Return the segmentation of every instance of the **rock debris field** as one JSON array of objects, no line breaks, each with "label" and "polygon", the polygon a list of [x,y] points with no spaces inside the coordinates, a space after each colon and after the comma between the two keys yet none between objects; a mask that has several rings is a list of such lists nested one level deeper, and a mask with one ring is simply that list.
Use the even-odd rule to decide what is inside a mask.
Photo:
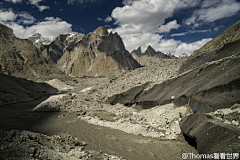
[{"label": "rock debris field", "polygon": [[[75,80],[63,79],[61,80],[55,79],[47,83],[53,86],[58,87],[58,89],[66,92],[65,88],[71,89],[69,92],[51,96],[33,107],[29,113],[40,114],[53,114],[50,118],[46,118],[45,122],[37,126],[30,127],[30,131],[23,130],[1,131],[1,154],[5,160],[11,154],[11,158],[18,157],[21,159],[147,159],[153,159],[153,157],[163,158],[180,159],[183,152],[198,152],[186,142],[182,134],[179,124],[181,120],[179,116],[179,111],[184,116],[189,114],[189,108],[186,106],[177,107],[172,103],[147,109],[143,109],[137,105],[127,106],[118,103],[114,105],[108,103],[109,97],[126,91],[134,87],[146,84],[145,90],[149,89],[153,86],[166,80],[177,76],[180,67],[184,59],[172,59],[130,71],[127,71],[116,77],[102,78],[72,78]],[[81,126],[77,123],[93,125],[94,130],[88,131],[89,126],[82,131],[76,129]],[[105,132],[106,137],[97,138],[96,127],[103,127],[101,130]],[[131,143],[126,141],[124,134],[136,136],[139,138],[133,137]],[[105,127],[115,130],[113,135],[106,131]],[[157,145],[158,147],[146,149],[145,145]],[[139,150],[133,150],[138,144]],[[77,125],[76,128],[71,128],[71,125]],[[167,150],[172,150],[171,155]],[[110,146],[104,143],[110,143]],[[85,123],[80,122],[85,120]],[[79,141],[83,140],[87,142]],[[116,136],[118,137],[111,139]]]}]

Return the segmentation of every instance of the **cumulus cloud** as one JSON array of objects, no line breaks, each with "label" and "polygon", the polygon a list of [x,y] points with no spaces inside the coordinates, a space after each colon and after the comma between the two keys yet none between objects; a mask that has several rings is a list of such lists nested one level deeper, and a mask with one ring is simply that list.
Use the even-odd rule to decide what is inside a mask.
[{"label": "cumulus cloud", "polygon": [[169,1],[163,0],[124,0],[123,2],[124,6],[115,8],[112,12],[111,16],[115,21],[118,27],[114,29],[109,29],[113,32],[117,32],[121,36],[123,40],[127,50],[131,51],[141,46],[144,51],[148,45],[150,45],[157,50],[175,53],[174,50],[180,45],[181,41],[175,41],[174,39],[170,40],[164,40],[162,35],[156,33],[170,32],[173,29],[178,29],[180,26],[176,20],[171,21],[164,25],[166,19],[172,17],[175,11],[180,8],[192,7],[197,5],[200,3],[195,1],[190,3],[188,0],[167,0]]},{"label": "cumulus cloud", "polygon": [[169,53],[169,52],[177,56],[182,55],[180,54],[185,53],[189,55],[195,51],[196,50],[200,48],[204,45],[211,40],[213,39],[211,38],[207,38],[209,39],[204,39],[191,43],[187,43],[172,39],[164,40],[164,39],[159,42],[160,43],[153,47],[157,48],[155,49],[161,51],[165,53]]},{"label": "cumulus cloud", "polygon": [[23,1],[21,0],[6,0],[4,1],[10,2],[16,4],[17,3],[21,3]]},{"label": "cumulus cloud", "polygon": [[160,26],[159,31],[160,33],[165,32],[170,32],[170,30],[174,29],[178,29],[180,27],[179,23],[178,25],[176,20],[174,20],[169,22],[165,25]]},{"label": "cumulus cloud", "polygon": [[4,11],[0,10],[0,22],[10,21],[14,21],[17,17],[17,16],[14,12],[10,10],[8,11]]},{"label": "cumulus cloud", "polygon": [[185,53],[189,55],[200,48],[204,45],[211,40],[213,39],[211,38],[207,38],[209,39],[204,39],[191,43],[182,43],[176,47],[176,48],[172,53],[177,56],[178,56],[183,53]]},{"label": "cumulus cloud", "polygon": [[[135,1],[131,2],[131,5],[126,5],[122,7],[118,7],[113,10],[111,16],[111,17],[115,19],[117,25],[118,24],[124,30],[126,30],[126,28],[129,28],[133,31],[130,33],[139,33],[139,29],[142,33],[153,33],[158,31],[159,26],[160,26],[164,23],[166,18],[168,18],[172,16],[174,11],[178,4],[178,0],[168,0],[170,1],[161,0],[155,1],[157,0],[138,0],[140,1]],[[134,28],[136,28],[135,32]]]},{"label": "cumulus cloud", "polygon": [[193,12],[193,15],[185,21],[185,24],[189,25],[194,24],[200,24],[197,22],[201,21],[208,22],[213,22],[220,19],[233,16],[235,14],[240,10],[240,3],[235,1],[236,0],[214,0],[210,1],[206,0],[202,2],[201,7],[201,8]]},{"label": "cumulus cloud", "polygon": [[[172,29],[179,29],[183,24],[178,24],[176,20],[169,21],[165,21],[170,18],[179,10],[188,8],[188,11],[192,11],[192,14],[189,18],[182,22],[193,28],[199,27],[205,23],[212,22],[225,17],[229,17],[235,14],[240,10],[239,7],[240,3],[238,3],[234,0],[211,0],[213,1],[205,0],[146,0],[123,0],[123,7],[117,7],[112,11],[111,16],[115,22],[118,27],[110,29],[109,30],[113,32],[117,32],[121,36],[123,40],[127,50],[131,51],[141,46],[144,51],[149,44],[155,49],[164,52],[170,52],[178,56],[183,53],[191,54],[195,50],[199,49],[201,47],[211,39],[204,39],[191,43],[185,43],[181,41],[172,39],[165,39],[161,33],[165,34],[171,32]],[[208,32],[212,30],[191,30],[180,33],[171,34],[172,37],[179,36],[183,36],[189,34]],[[196,7],[200,8],[194,11],[192,10]]]},{"label": "cumulus cloud", "polygon": [[59,18],[50,17],[46,17],[44,21],[40,22],[29,27],[24,27],[14,22],[4,23],[6,25],[13,29],[15,35],[20,38],[27,38],[34,34],[34,33],[38,33],[42,34],[43,37],[47,38],[52,39],[56,37],[61,34],[64,34],[72,32],[72,31],[71,27],[73,26],[65,21],[63,21]]}]

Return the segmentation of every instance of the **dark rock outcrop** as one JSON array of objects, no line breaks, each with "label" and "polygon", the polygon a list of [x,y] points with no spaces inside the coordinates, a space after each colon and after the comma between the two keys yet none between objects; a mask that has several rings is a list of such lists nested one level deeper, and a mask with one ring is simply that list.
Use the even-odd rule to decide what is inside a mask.
[{"label": "dark rock outcrop", "polygon": [[93,32],[88,34],[82,38],[82,40],[77,43],[70,49],[65,51],[62,57],[58,60],[57,65],[59,68],[67,74],[73,76],[112,76],[117,75],[121,73],[127,69],[133,69],[141,67],[133,57],[128,52],[125,48],[121,38],[117,33],[109,33],[105,27],[99,27]]},{"label": "dark rock outcrop", "polygon": [[24,79],[10,76],[2,74],[0,74],[0,105],[10,104],[13,103],[17,103],[26,101],[30,101],[39,99],[49,95],[57,92],[58,90],[45,83],[38,83]]},{"label": "dark rock outcrop", "polygon": [[180,125],[181,125],[181,129],[184,135],[188,141],[195,141],[196,143],[196,148],[200,154],[226,153],[239,153],[240,149],[239,141],[240,131],[238,128],[231,125],[225,124],[215,119],[210,115],[204,114],[193,114],[184,118]]}]

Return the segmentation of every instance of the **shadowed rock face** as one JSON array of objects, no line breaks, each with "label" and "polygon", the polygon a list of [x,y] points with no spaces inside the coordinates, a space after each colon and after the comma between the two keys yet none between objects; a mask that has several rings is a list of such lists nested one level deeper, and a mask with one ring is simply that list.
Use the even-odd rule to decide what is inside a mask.
[{"label": "shadowed rock face", "polygon": [[196,141],[196,148],[201,155],[201,153],[205,154],[210,153],[208,154],[217,153],[237,153],[240,151],[239,138],[240,134],[240,130],[232,125],[228,125],[224,124],[220,121],[215,120],[212,116],[204,114],[193,114],[183,119],[181,123],[181,129],[185,136],[189,138],[192,138],[192,141]]},{"label": "shadowed rock face", "polygon": [[117,75],[121,73],[127,69],[134,69],[142,66],[138,63],[137,63],[125,48],[121,38],[119,37],[117,33],[113,34],[108,32],[105,27],[98,27],[94,32],[90,33],[82,38],[82,40],[77,43],[70,49],[65,51],[62,57],[58,60],[57,65],[59,68],[67,74],[73,76],[112,76]]},{"label": "shadowed rock face", "polygon": [[24,79],[10,76],[2,74],[0,74],[0,105],[23,102],[28,101],[36,100],[57,92],[58,90],[45,83],[38,83]]},{"label": "shadowed rock face", "polygon": [[0,64],[1,72],[5,74],[20,77],[32,79],[40,78],[44,78],[59,77],[63,76],[63,73],[58,69],[52,66],[48,66],[48,65],[39,50],[32,44],[30,40],[24,39],[20,39],[16,37],[11,29],[1,24],[0,25],[0,51],[1,49],[0,58]]}]

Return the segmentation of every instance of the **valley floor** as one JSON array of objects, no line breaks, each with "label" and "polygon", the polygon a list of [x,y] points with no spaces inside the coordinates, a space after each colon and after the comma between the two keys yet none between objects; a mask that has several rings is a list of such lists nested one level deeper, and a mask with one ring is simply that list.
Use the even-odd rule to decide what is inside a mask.
[{"label": "valley floor", "polygon": [[[135,105],[129,107],[122,104],[112,105],[106,102],[110,96],[127,91],[131,88],[147,83],[147,88],[151,88],[155,84],[160,83],[172,77],[176,76],[179,68],[182,63],[178,58],[161,63],[137,69],[132,71],[128,71],[117,77],[111,77],[107,79],[89,79],[77,78],[69,80],[61,80],[63,81],[53,80],[48,84],[55,85],[60,90],[66,88],[62,83],[71,86],[75,86],[75,90],[71,88],[62,92],[69,92],[51,99],[46,98],[41,100],[8,105],[0,107],[0,130],[7,130],[11,132],[1,132],[1,137],[6,137],[1,139],[1,153],[6,160],[10,152],[13,157],[20,154],[13,150],[17,144],[20,148],[23,144],[27,149],[38,145],[38,149],[29,155],[25,155],[25,160],[28,156],[29,159],[39,158],[39,155],[44,156],[49,156],[50,159],[69,156],[74,158],[82,156],[82,159],[127,159],[131,160],[160,159],[182,159],[182,153],[198,153],[195,148],[189,145],[185,140],[181,132],[179,124],[179,111],[184,115],[188,114],[188,107],[184,106],[176,108],[173,103],[163,106],[157,106],[153,108],[144,110]],[[76,145],[65,138],[69,135],[78,139],[81,143],[88,145]],[[46,134],[48,139],[54,139],[47,143],[41,141]],[[79,156],[73,154],[77,149],[84,150]],[[65,146],[66,144],[70,145],[70,149],[55,147],[52,146]],[[37,140],[30,137],[23,136],[27,134],[38,136]],[[25,137],[25,143],[20,143],[18,137]],[[164,118],[168,118],[168,123],[167,125]],[[60,136],[61,142],[58,138],[56,141],[56,136]],[[36,132],[38,134],[28,132],[26,131]],[[11,143],[7,143],[9,140],[9,134]],[[51,153],[45,151],[50,149]],[[19,130],[15,132],[9,130]],[[11,136],[13,132],[15,136]],[[52,137],[49,136],[56,135]]]},{"label": "valley floor", "polygon": [[[9,130],[8,133],[1,131],[1,151],[2,158],[11,159],[11,157],[19,156],[23,158],[31,159],[43,157],[47,157],[51,159],[58,157],[66,158],[68,156],[73,159],[77,156],[69,153],[75,152],[77,148],[76,147],[75,142],[70,143],[66,137],[71,136],[76,139],[85,145],[78,146],[85,151],[81,153],[84,158],[88,159],[100,157],[100,158],[119,159],[143,160],[148,159],[181,159],[182,153],[198,153],[195,149],[185,142],[183,141],[168,140],[164,141],[139,135],[128,134],[122,131],[95,125],[90,124],[77,118],[78,117],[77,113],[70,114],[66,112],[32,112],[33,107],[41,101],[35,101],[33,102],[28,102],[0,107],[1,116],[0,117],[0,130]],[[16,145],[30,153],[26,155],[23,155],[15,150]],[[61,149],[61,147],[66,146],[69,145],[71,149]],[[47,138],[54,140],[46,142],[43,140]],[[52,152],[51,153],[45,152],[51,148]],[[65,141],[58,141],[59,137]],[[9,151],[12,155],[6,155]],[[20,131],[10,131],[14,129]],[[35,140],[32,136],[37,137]],[[19,140],[22,136],[23,140]]]}]

